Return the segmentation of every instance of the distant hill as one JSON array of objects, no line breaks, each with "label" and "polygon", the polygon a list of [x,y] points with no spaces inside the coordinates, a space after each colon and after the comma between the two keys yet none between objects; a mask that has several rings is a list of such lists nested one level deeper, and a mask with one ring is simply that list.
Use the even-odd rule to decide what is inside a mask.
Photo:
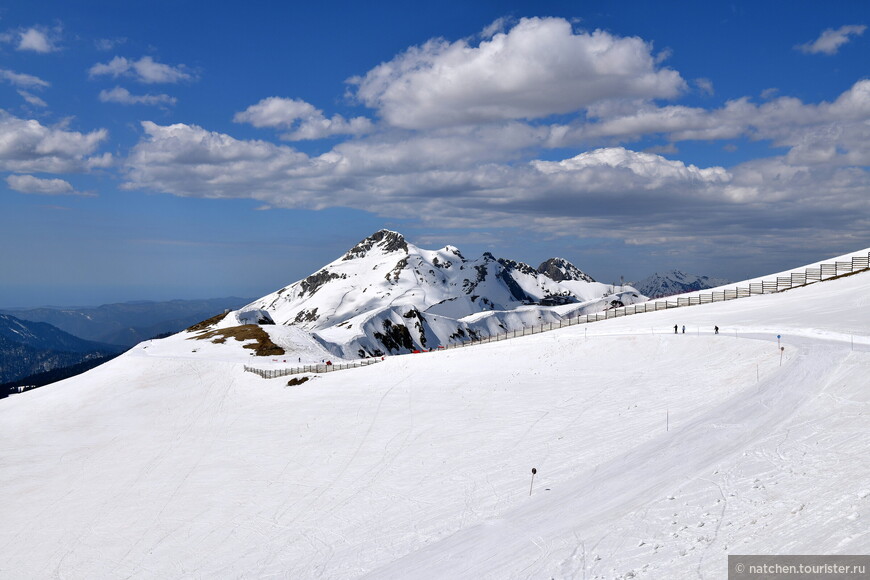
[{"label": "distant hill", "polygon": [[124,351],[124,347],[83,340],[46,323],[22,320],[12,316],[0,314],[0,383],[7,383],[27,376],[77,364],[90,360],[113,355]]},{"label": "distant hill", "polygon": [[638,282],[631,283],[640,293],[652,299],[712,288],[728,284],[729,280],[689,274],[676,270],[671,270],[663,273],[656,273]]},{"label": "distant hill", "polygon": [[39,387],[51,384],[81,374],[115,358],[119,354],[112,354],[95,358],[91,358],[70,366],[64,366],[30,375],[5,383],[0,384],[0,398],[3,398],[12,393],[14,388],[20,385],[25,385],[31,388]]},{"label": "distant hill", "polygon": [[233,297],[198,300],[176,300],[160,302],[146,301],[109,304],[93,308],[72,308],[50,307],[16,310],[0,310],[1,313],[10,315],[22,320],[48,323],[66,332],[82,339],[129,347],[158,335],[177,332],[195,323],[228,309],[237,309],[252,299]]}]

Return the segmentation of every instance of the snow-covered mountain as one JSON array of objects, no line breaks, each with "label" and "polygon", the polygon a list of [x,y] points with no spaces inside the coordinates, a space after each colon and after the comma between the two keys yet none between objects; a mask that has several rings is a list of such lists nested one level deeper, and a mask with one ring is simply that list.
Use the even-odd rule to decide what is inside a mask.
[{"label": "snow-covered mountain", "polygon": [[684,273],[679,270],[672,270],[662,273],[656,273],[640,281],[631,283],[633,287],[642,294],[652,299],[712,288],[728,284],[728,280]]},{"label": "snow-covered mountain", "polygon": [[280,326],[295,326],[311,333],[336,355],[348,358],[431,349],[456,341],[520,328],[644,300],[632,287],[618,288],[597,282],[566,260],[554,257],[535,268],[521,262],[496,258],[490,252],[470,261],[456,247],[447,246],[439,250],[425,250],[408,243],[400,233],[382,230],[361,241],[343,256],[307,277],[256,301],[229,316],[222,326],[240,323],[253,317],[271,321]]},{"label": "snow-covered mountain", "polygon": [[[870,364],[870,271],[777,293],[609,319],[475,347],[393,358],[359,369],[308,375],[302,386],[288,386],[288,377],[263,379],[244,366],[292,366],[253,355],[236,339],[218,345],[186,333],[148,342],[81,376],[0,400],[0,578],[326,578],[338,580],[410,578],[710,579],[727,577],[728,554],[868,554],[870,501],[870,389],[866,388]],[[677,321],[692,330],[676,335],[672,328]],[[296,326],[264,325],[300,333]]]}]

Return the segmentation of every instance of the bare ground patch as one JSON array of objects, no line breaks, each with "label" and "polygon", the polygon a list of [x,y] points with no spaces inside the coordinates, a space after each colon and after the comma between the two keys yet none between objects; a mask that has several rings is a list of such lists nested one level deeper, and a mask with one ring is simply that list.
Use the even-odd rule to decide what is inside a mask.
[{"label": "bare ground patch", "polygon": [[215,325],[226,317],[228,313],[221,313],[212,317],[188,327],[186,330],[190,332],[194,332],[204,330],[209,327]]},{"label": "bare ground patch", "polygon": [[250,344],[245,344],[243,348],[254,350],[257,356],[273,356],[286,354],[284,349],[272,342],[268,334],[260,326],[251,324],[208,331],[191,338],[198,340],[206,340],[211,339],[212,343],[221,344],[225,343],[228,338],[234,338],[238,341],[256,341]]}]

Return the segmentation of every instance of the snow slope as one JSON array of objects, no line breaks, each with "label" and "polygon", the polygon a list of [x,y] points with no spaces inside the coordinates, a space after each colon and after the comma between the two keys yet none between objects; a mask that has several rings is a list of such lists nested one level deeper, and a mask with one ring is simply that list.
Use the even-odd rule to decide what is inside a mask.
[{"label": "snow slope", "polygon": [[[865,456],[870,443],[870,274],[863,273],[781,293],[619,318],[471,348],[389,358],[379,365],[318,376],[298,387],[286,387],[286,379],[265,380],[242,370],[251,355],[234,341],[219,345],[180,335],[145,344],[85,375],[0,401],[0,490],[0,577],[21,578],[652,578],[726,578],[727,554],[870,553],[870,463]],[[686,325],[687,334],[673,335],[673,324]],[[530,497],[531,468],[538,470]]]}]

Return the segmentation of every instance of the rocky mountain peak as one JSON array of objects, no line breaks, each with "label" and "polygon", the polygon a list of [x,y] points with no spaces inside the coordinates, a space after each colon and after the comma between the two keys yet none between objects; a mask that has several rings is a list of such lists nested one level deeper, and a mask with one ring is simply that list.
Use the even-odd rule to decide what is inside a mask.
[{"label": "rocky mountain peak", "polygon": [[730,283],[728,280],[686,273],[679,270],[673,270],[662,273],[657,272],[645,279],[631,284],[644,295],[652,298],[656,298],[713,288]]},{"label": "rocky mountain peak", "polygon": [[[565,260],[552,259],[542,265],[542,271],[526,263],[496,257],[490,251],[469,262],[454,245],[438,250],[421,249],[409,243],[397,232],[381,230],[361,241],[341,258],[327,265],[308,277],[248,305],[246,311],[267,312],[277,327],[293,326],[312,333],[341,356],[362,356],[413,350],[447,344],[494,327],[513,329],[545,321],[556,321],[569,314],[605,308],[602,296],[610,296],[616,291],[607,285],[597,283]],[[636,294],[622,295],[611,300],[632,302],[643,298]],[[573,309],[552,310],[554,306],[565,307],[577,304]]]},{"label": "rocky mountain peak", "polygon": [[545,275],[557,282],[568,280],[590,282],[596,282],[593,278],[563,258],[551,258],[539,265],[537,272]]},{"label": "rocky mountain peak", "polygon": [[466,261],[464,257],[458,248],[452,245],[446,245],[442,250],[446,252],[454,255],[462,261]]},{"label": "rocky mountain peak", "polygon": [[386,254],[398,252],[408,253],[408,245],[404,237],[400,233],[384,229],[382,229],[361,241],[346,253],[342,260],[351,260],[360,258],[366,256],[375,248],[382,254]]},{"label": "rocky mountain peak", "polygon": [[535,269],[525,263],[507,259],[497,259],[498,263],[502,265],[507,270],[510,272],[517,271],[534,277],[538,273]]}]

